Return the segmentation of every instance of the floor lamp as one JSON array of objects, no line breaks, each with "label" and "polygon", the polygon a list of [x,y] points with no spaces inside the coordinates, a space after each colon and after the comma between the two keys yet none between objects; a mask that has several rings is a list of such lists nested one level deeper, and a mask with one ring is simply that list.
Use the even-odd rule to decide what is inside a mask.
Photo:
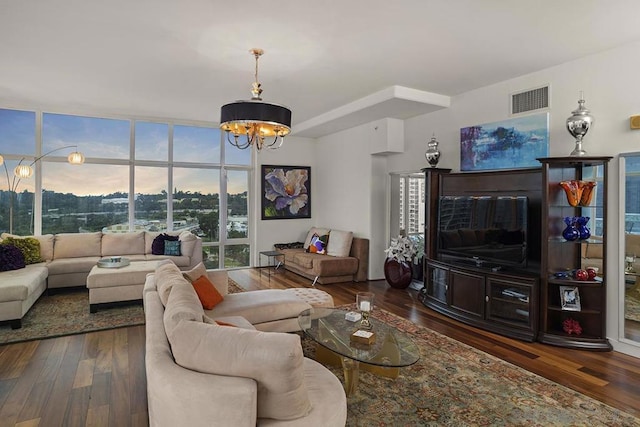
[{"label": "floor lamp", "polygon": [[13,235],[13,220],[14,198],[17,188],[22,179],[30,178],[33,174],[33,165],[43,158],[53,153],[64,149],[73,148],[76,150],[68,155],[67,160],[70,164],[77,165],[83,164],[85,159],[83,154],[77,151],[77,146],[71,145],[55,149],[35,158],[29,165],[23,163],[26,159],[23,157],[13,171],[13,176],[11,177],[8,170],[7,165],[4,161],[4,157],[0,154],[0,164],[4,166],[9,194],[9,232]]}]

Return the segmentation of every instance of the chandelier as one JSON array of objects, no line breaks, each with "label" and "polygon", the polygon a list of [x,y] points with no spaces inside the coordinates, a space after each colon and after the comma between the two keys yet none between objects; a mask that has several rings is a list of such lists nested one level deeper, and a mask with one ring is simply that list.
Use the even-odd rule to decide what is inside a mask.
[{"label": "chandelier", "polygon": [[222,106],[221,113],[220,128],[226,132],[228,143],[240,149],[245,149],[254,144],[258,152],[263,148],[277,149],[281,147],[284,141],[284,137],[290,133],[291,119],[291,110],[280,105],[263,102],[260,96],[262,92],[261,85],[258,81],[258,59],[265,52],[261,49],[253,49],[249,51],[255,58],[255,81],[252,85],[252,99],[243,101],[236,101]]}]

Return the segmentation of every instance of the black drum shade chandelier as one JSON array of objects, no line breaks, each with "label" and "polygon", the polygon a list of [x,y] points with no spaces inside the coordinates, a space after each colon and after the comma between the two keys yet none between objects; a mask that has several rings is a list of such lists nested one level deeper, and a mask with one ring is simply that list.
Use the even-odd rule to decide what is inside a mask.
[{"label": "black drum shade chandelier", "polygon": [[258,151],[264,148],[276,149],[282,146],[284,139],[291,131],[291,110],[280,105],[263,102],[261,96],[262,91],[261,85],[258,81],[258,63],[260,56],[265,52],[261,49],[251,49],[250,53],[255,57],[255,81],[252,85],[252,99],[237,101],[222,106],[221,111],[220,128],[226,132],[228,143],[240,149],[245,149],[254,145]]}]

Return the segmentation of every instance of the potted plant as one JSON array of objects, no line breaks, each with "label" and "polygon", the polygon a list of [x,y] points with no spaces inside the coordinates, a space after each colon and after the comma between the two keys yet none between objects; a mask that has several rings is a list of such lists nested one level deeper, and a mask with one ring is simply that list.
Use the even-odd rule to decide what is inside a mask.
[{"label": "potted plant", "polygon": [[424,250],[425,248],[425,239],[423,235],[416,235],[411,237],[411,238],[415,245],[416,253],[412,260],[413,280],[422,281],[423,279],[423,258],[425,254]]},{"label": "potted plant", "polygon": [[384,270],[385,278],[391,287],[402,289],[407,288],[410,284],[412,280],[412,272],[411,263],[416,254],[416,246],[410,238],[402,236],[396,238],[392,238],[390,245],[385,251],[387,257],[385,261]]}]

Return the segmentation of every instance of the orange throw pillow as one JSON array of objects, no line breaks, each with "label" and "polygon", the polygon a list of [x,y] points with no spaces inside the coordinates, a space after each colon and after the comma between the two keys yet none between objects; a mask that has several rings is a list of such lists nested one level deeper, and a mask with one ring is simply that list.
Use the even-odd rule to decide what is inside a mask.
[{"label": "orange throw pillow", "polygon": [[209,310],[214,308],[218,304],[223,301],[223,297],[218,291],[205,274],[192,282],[192,284],[202,304],[203,308]]}]

